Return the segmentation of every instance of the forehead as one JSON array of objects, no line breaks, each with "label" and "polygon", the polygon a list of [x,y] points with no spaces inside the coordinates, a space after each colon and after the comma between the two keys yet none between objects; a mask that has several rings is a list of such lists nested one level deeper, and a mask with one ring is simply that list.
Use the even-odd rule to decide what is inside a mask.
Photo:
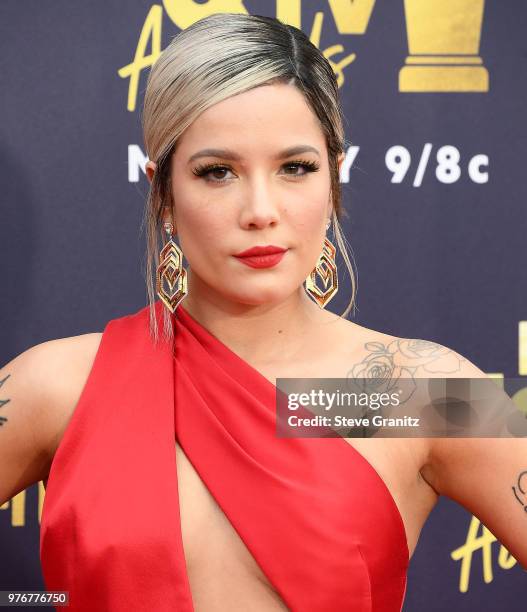
[{"label": "forehead", "polygon": [[267,150],[270,152],[299,142],[310,144],[323,151],[325,139],[317,117],[312,110],[301,92],[294,85],[280,84],[260,86],[218,102],[203,112],[187,129],[182,135],[176,148],[176,155],[185,156],[190,155],[198,148],[227,147],[248,152],[257,148],[260,153]]}]

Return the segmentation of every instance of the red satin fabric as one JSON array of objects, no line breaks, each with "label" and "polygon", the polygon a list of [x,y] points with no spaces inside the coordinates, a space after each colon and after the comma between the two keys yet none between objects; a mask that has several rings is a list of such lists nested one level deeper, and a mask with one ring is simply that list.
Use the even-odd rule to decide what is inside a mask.
[{"label": "red satin fabric", "polygon": [[[204,328],[180,304],[175,315],[175,357],[168,343],[153,344],[148,331],[149,309],[108,321],[91,372],[53,460],[41,516],[40,559],[47,590],[69,590],[71,611],[120,611],[193,612],[193,607],[181,536],[174,437],[280,597],[292,612],[400,612],[405,592],[408,550],[402,518],[387,487],[370,463],[342,438],[277,438],[275,431],[275,386]],[[156,301],[156,314],[161,322],[162,303]]]}]

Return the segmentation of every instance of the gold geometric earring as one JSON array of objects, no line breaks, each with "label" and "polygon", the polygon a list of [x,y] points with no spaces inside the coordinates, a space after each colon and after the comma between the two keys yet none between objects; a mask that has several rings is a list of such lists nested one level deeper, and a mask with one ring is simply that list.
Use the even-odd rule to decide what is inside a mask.
[{"label": "gold geometric earring", "polygon": [[[164,222],[164,228],[167,234],[167,242],[160,252],[160,262],[156,271],[156,293],[171,313],[174,313],[181,301],[185,298],[188,293],[187,280],[187,274],[182,264],[183,260],[183,255],[181,250],[173,240],[172,234],[173,230],[173,226],[171,222]],[[168,292],[164,287],[164,280],[168,285]]]},{"label": "gold geometric earring", "polygon": [[[306,279],[306,292],[322,309],[334,296],[338,290],[338,279],[337,268],[335,260],[336,251],[335,247],[327,237],[325,237],[323,248],[316,265],[314,269]],[[321,278],[325,288],[322,291],[316,284],[317,275]],[[328,229],[331,221],[328,221],[326,227]]]}]

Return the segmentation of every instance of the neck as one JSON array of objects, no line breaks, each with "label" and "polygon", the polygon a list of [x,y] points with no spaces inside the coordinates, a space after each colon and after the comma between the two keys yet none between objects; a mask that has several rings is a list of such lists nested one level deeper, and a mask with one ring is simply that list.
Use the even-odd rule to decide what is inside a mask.
[{"label": "neck", "polygon": [[322,325],[339,320],[338,316],[321,308],[310,299],[301,287],[286,299],[279,302],[266,302],[255,305],[236,302],[205,291],[193,291],[189,286],[189,293],[181,304],[188,313],[201,325],[242,358],[250,363],[268,364],[287,361],[300,354],[315,329]]}]

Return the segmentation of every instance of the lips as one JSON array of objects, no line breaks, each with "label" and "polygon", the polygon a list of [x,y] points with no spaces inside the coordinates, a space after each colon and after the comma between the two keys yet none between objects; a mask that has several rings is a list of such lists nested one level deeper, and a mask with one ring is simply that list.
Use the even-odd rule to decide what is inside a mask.
[{"label": "lips", "polygon": [[236,257],[248,257],[257,256],[268,255],[285,252],[288,249],[273,245],[268,245],[266,246],[256,246],[239,253],[235,254]]},{"label": "lips", "polygon": [[264,246],[253,247],[234,256],[239,260],[239,261],[248,266],[254,268],[268,268],[276,266],[281,261],[288,249],[272,245]]}]

